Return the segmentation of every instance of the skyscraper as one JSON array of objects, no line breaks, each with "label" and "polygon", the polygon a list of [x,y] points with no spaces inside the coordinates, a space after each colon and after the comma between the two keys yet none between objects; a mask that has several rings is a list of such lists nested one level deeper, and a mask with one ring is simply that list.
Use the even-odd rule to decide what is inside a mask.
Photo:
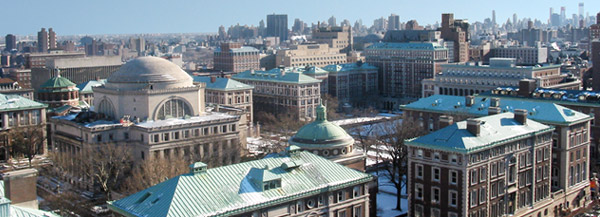
[{"label": "skyscraper", "polygon": [[579,4],[579,17],[580,21],[582,19],[584,19],[584,4],[585,3],[581,2]]},{"label": "skyscraper", "polygon": [[288,21],[287,14],[270,14],[272,15],[267,15],[267,36],[272,36],[279,37],[281,42],[282,42],[288,39]]},{"label": "skyscraper", "polygon": [[48,43],[49,45],[48,37],[48,33],[45,28],[42,28],[41,31],[38,32],[38,39],[37,44],[38,52],[41,52],[46,53],[48,50]]},{"label": "skyscraper", "polygon": [[5,38],[6,47],[5,50],[8,51],[12,50],[17,48],[16,43],[16,36],[11,34],[7,34]]},{"label": "skyscraper", "polygon": [[560,23],[561,27],[563,25],[565,25],[566,17],[566,9],[563,5],[563,7],[561,7],[560,18]]},{"label": "skyscraper", "polygon": [[49,49],[54,49],[58,48],[56,46],[56,34],[51,27],[50,29],[49,27],[48,31],[48,35]]},{"label": "skyscraper", "polygon": [[337,26],[337,22],[335,17],[333,16],[331,16],[328,20],[328,25],[332,27],[333,27]]},{"label": "skyscraper", "polygon": [[388,30],[400,30],[400,23],[399,16],[395,14],[391,14],[388,19]]},{"label": "skyscraper", "polygon": [[497,25],[496,20],[496,15],[495,10],[492,10],[492,23],[495,27],[496,23]]},{"label": "skyscraper", "polygon": [[521,28],[516,25],[518,25],[518,20],[517,15],[515,12],[513,15],[513,24],[516,28],[517,27],[517,29],[519,29]]},{"label": "skyscraper", "polygon": [[593,89],[595,91],[600,91],[600,40],[596,40],[592,42],[592,46],[591,50],[592,55],[593,75],[592,73]]}]

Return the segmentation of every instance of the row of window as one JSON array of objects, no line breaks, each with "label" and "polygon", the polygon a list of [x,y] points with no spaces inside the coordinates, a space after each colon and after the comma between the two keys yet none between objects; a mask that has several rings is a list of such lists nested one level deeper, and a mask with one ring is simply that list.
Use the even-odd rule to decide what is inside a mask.
[{"label": "row of window", "polygon": [[[417,204],[415,205],[414,216],[417,217],[425,217],[424,210],[424,206],[419,204]],[[442,217],[440,209],[436,208],[431,208],[430,211],[431,212],[430,216],[433,217]],[[452,212],[448,212],[447,215],[449,217],[457,217],[460,216],[456,213]]]},{"label": "row of window", "polygon": [[[432,152],[434,153],[426,157],[424,154],[424,150],[420,149],[414,149],[413,152],[413,156],[423,159],[431,159],[435,161],[442,161],[446,162],[448,161],[453,164],[459,164],[460,160],[458,155],[454,154],[446,155],[448,154],[443,154],[439,152]],[[447,160],[442,160],[444,159],[449,159]]]},{"label": "row of window", "polygon": [[152,134],[152,142],[156,143],[161,142],[165,142],[173,140],[186,139],[192,137],[196,137],[203,136],[212,135],[220,133],[225,133],[229,132],[236,131],[236,124],[229,124],[231,125],[226,125],[207,127],[188,130],[169,132]]},{"label": "row of window", "polygon": [[[436,204],[440,204],[442,201],[441,195],[441,191],[440,187],[439,187],[433,186],[435,187],[431,187],[431,203]],[[454,190],[448,190],[448,205],[452,207],[458,207],[458,191]],[[423,201],[424,199],[424,185],[416,182],[415,187],[415,197],[414,199]]]}]

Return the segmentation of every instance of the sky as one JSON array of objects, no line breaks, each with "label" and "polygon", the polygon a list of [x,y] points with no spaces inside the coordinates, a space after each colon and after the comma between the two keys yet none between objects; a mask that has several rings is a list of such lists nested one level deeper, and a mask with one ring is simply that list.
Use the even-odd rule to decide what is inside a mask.
[{"label": "sky", "polygon": [[428,0],[424,1],[414,0],[304,0],[300,1],[284,0],[137,0],[11,0],[3,1],[0,13],[4,21],[0,25],[0,34],[33,35],[43,27],[47,28],[52,27],[58,35],[130,34],[155,33],[194,33],[217,32],[219,25],[227,27],[237,24],[257,25],[262,18],[266,21],[266,14],[288,14],[288,25],[290,29],[295,18],[299,18],[309,25],[318,21],[325,21],[333,15],[339,23],[345,19],[349,19],[353,25],[357,19],[362,19],[364,25],[373,25],[373,20],[382,17],[387,17],[392,13],[399,15],[402,23],[415,18],[420,25],[433,24],[440,21],[442,13],[454,13],[455,19],[468,19],[471,23],[492,17],[492,10],[496,10],[497,22],[503,23],[515,13],[521,18],[528,17],[546,22],[549,16],[549,8],[553,7],[555,13],[560,13],[560,6],[565,6],[567,17],[578,12],[578,2],[584,2],[586,12],[593,16],[600,11],[600,0],[504,0],[500,1],[482,0]]}]

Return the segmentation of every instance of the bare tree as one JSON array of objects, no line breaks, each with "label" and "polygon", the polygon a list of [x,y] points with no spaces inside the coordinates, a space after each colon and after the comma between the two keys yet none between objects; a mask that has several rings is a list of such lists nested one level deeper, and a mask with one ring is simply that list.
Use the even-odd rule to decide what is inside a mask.
[{"label": "bare tree", "polygon": [[12,139],[13,152],[21,154],[28,159],[29,163],[29,167],[31,167],[33,158],[37,155],[44,153],[44,145],[46,141],[45,130],[45,124],[42,123],[35,125],[18,127],[18,128],[11,129],[9,137]]},{"label": "bare tree", "polygon": [[170,159],[164,158],[147,159],[135,166],[130,175],[126,177],[122,185],[120,186],[121,192],[127,195],[135,193],[160,183],[166,180],[185,173],[189,171],[188,166],[189,162],[183,158],[175,157]]},{"label": "bare tree", "polygon": [[131,163],[132,156],[129,150],[125,147],[113,144],[101,144],[95,146],[83,148],[75,157],[77,160],[76,162],[80,168],[81,173],[93,181],[93,182],[98,184],[108,200],[112,200],[112,192],[117,189],[125,174],[127,174],[131,168],[132,162]]},{"label": "bare tree", "polygon": [[405,140],[417,137],[425,134],[426,132],[420,124],[410,121],[404,120],[404,122],[396,121],[384,127],[384,133],[379,137],[377,142],[385,147],[383,151],[386,155],[386,157],[382,159],[387,163],[385,168],[386,172],[384,175],[389,179],[392,185],[396,188],[397,194],[397,200],[396,209],[401,210],[401,193],[407,182],[408,168],[408,153],[405,144]]},{"label": "bare tree", "polygon": [[342,116],[338,113],[339,109],[339,102],[337,98],[329,94],[324,94],[322,95],[321,95],[323,103],[326,107],[327,109],[327,118],[330,120],[335,120],[340,118]]}]

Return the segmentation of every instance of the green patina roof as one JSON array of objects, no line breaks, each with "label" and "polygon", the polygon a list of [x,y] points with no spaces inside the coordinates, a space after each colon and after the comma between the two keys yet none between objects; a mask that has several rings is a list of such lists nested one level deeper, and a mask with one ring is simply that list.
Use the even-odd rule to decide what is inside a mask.
[{"label": "green patina roof", "polygon": [[41,85],[42,90],[43,89],[46,88],[50,89],[51,88],[66,88],[76,86],[76,84],[72,82],[68,79],[60,76],[56,76],[51,78]]},{"label": "green patina roof", "polygon": [[307,68],[306,66],[306,70],[302,73],[307,74],[326,74],[329,72],[319,67],[313,66],[308,66]]},{"label": "green patina roof", "polygon": [[377,70],[377,67],[371,65],[367,63],[357,64],[356,62],[354,63],[338,64],[328,65],[322,68],[325,70],[331,73],[336,72],[347,72],[361,70]]},{"label": "green patina roof", "polygon": [[232,79],[226,78],[216,78],[216,79],[215,83],[211,82],[211,78],[207,76],[193,76],[194,82],[201,82],[206,83],[206,89],[215,90],[220,90],[224,91],[233,90],[242,90],[253,89],[254,87],[250,85],[245,84]]},{"label": "green patina roof", "polygon": [[[539,122],[551,124],[570,124],[591,119],[592,117],[586,114],[549,102],[536,102],[519,99],[502,98],[500,101],[500,107],[502,112],[512,112],[516,109],[524,109],[528,111],[528,118]],[[484,116],[488,115],[488,109],[490,106],[491,97],[481,96],[476,96],[474,100],[474,105],[470,106],[465,105],[466,100],[464,96],[433,95],[400,107],[406,110],[428,111],[449,114],[466,114],[476,116]]]},{"label": "green patina roof", "polygon": [[475,119],[481,121],[480,132],[480,136],[475,136],[467,130],[467,121],[462,121],[426,135],[408,141],[406,145],[423,147],[440,150],[450,151],[462,153],[468,153],[476,151],[509,141],[516,139],[522,138],[529,135],[552,131],[554,127],[545,125],[529,119],[525,125],[521,124],[514,119],[514,113],[504,113],[500,114],[482,117]]},{"label": "green patina roof", "polygon": [[10,95],[0,94],[0,112],[21,110],[32,109],[46,108],[48,106],[45,104],[41,103],[16,95]]},{"label": "green patina roof", "polygon": [[93,87],[96,87],[104,85],[106,83],[106,79],[103,79],[99,80],[91,80],[78,85],[77,86],[78,90],[79,89],[80,94],[94,93],[93,92]]},{"label": "green patina roof", "polygon": [[386,50],[440,50],[446,50],[446,48],[438,43],[434,42],[408,42],[404,43],[392,42],[378,42],[380,43],[375,43],[367,48],[367,50],[381,49]]},{"label": "green patina roof", "polygon": [[307,147],[339,146],[353,145],[354,141],[350,135],[341,127],[327,120],[326,113],[326,107],[321,104],[316,108],[317,112],[317,119],[314,121],[301,127],[294,136],[290,139],[289,144],[295,145],[306,148]]},{"label": "green patina roof", "polygon": [[[293,201],[301,198],[358,184],[367,182],[372,180],[372,176],[343,166],[308,152],[303,151],[292,155],[278,155],[268,158],[209,169],[202,173],[180,175],[117,201],[109,201],[109,208],[126,216],[230,216],[273,206],[275,204]],[[281,188],[262,191],[262,187],[253,185],[248,173],[254,168],[272,168],[267,171],[281,178]],[[282,166],[289,161],[306,162],[300,166],[286,170]]]},{"label": "green patina roof", "polygon": [[242,72],[233,76],[233,79],[240,80],[266,81],[269,82],[295,83],[295,84],[318,83],[322,81],[316,79],[302,73],[306,70],[303,68],[287,68],[283,69],[275,68],[268,71],[256,71],[250,70]]}]

